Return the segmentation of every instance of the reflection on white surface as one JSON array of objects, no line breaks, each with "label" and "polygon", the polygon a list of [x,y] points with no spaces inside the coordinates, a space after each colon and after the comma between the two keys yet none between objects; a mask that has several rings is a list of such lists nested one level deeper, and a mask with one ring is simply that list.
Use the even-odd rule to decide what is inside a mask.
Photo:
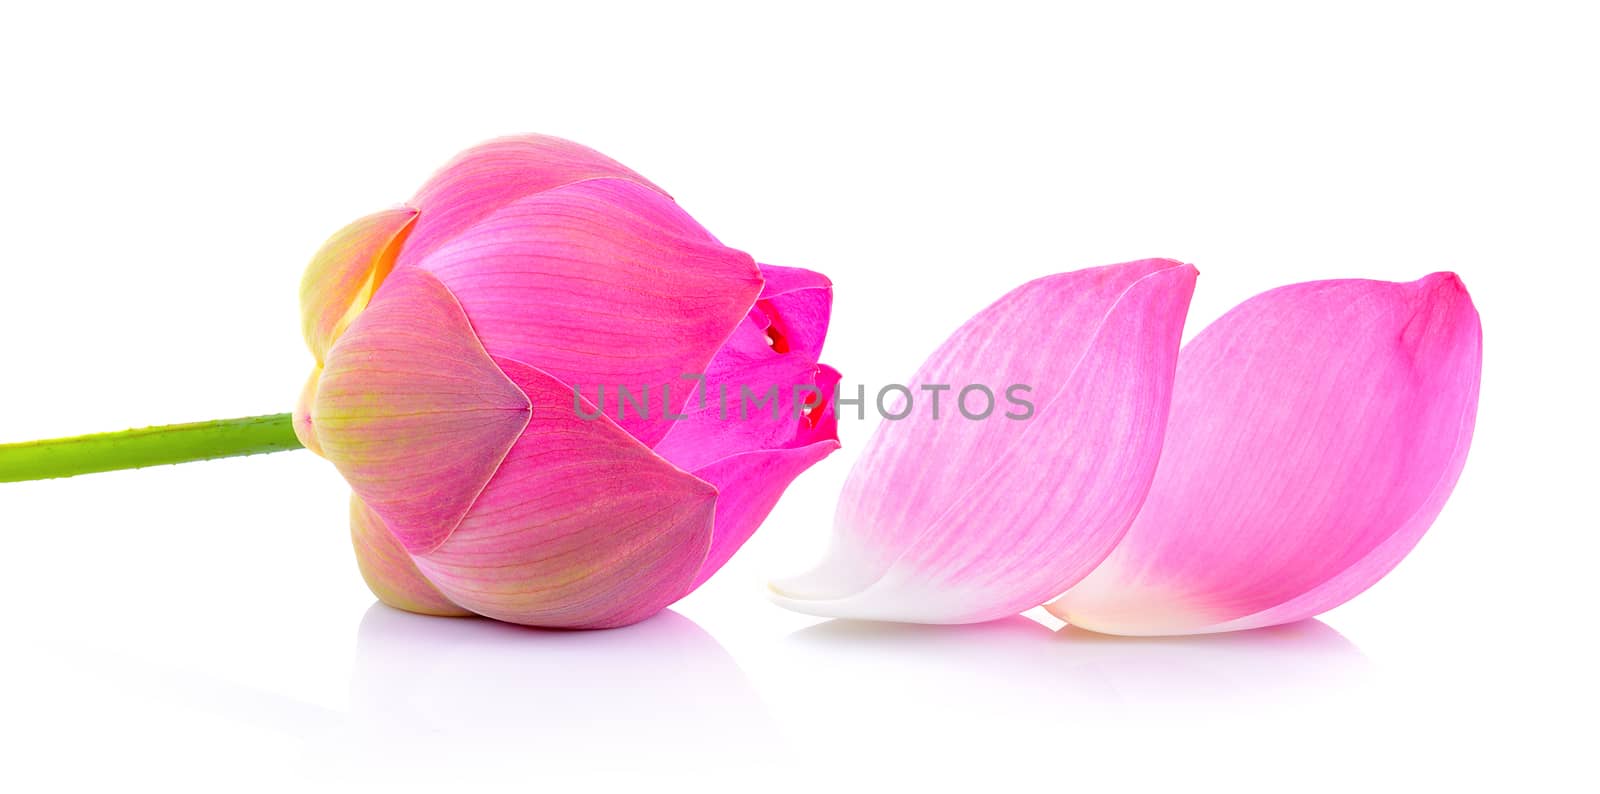
[{"label": "reflection on white surface", "polygon": [[1068,627],[1056,630],[1023,616],[966,627],[827,621],[794,632],[772,646],[748,645],[760,693],[728,651],[694,622],[670,610],[633,627],[599,632],[545,632],[486,620],[421,617],[373,603],[358,623],[347,707],[323,706],[267,689],[126,659],[92,668],[119,692],[144,693],[186,711],[212,714],[270,737],[299,741],[311,768],[340,776],[408,782],[483,778],[535,764],[540,776],[566,778],[600,773],[640,780],[670,769],[742,779],[736,766],[827,771],[817,759],[845,759],[876,766],[885,758],[913,758],[960,735],[979,753],[1054,753],[1064,743],[1124,735],[1132,748],[1153,730],[1204,731],[1224,716],[1255,720],[1283,707],[1324,720],[1341,698],[1370,699],[1360,688],[1370,665],[1358,648],[1317,620],[1250,632],[1179,638],[1119,638]]},{"label": "reflection on white surface", "polygon": [[351,700],[352,736],[360,748],[398,763],[424,756],[437,763],[441,754],[500,761],[642,764],[704,752],[708,746],[744,755],[762,752],[774,734],[768,715],[739,667],[713,638],[688,619],[670,610],[635,626],[609,631],[581,632],[540,631],[486,620],[433,618],[409,614],[374,603],[360,624]]},{"label": "reflection on white surface", "polygon": [[1323,704],[1353,693],[1369,663],[1357,648],[1326,624],[1313,621],[1259,631],[1186,638],[1119,638],[1048,626],[1022,616],[973,626],[926,626],[830,621],[796,631],[764,655],[759,645],[749,647],[761,672],[759,697],[733,658],[697,624],[671,611],[626,630],[552,633],[485,621],[426,618],[374,605],[360,623],[348,725],[341,738],[314,750],[326,764],[366,775],[442,779],[531,766],[564,779],[602,773],[637,782],[669,772],[675,776],[719,774],[754,785],[759,767],[825,780],[836,763],[888,770],[963,736],[964,751],[1020,757],[1060,753],[1062,747],[1113,735],[1131,749],[1156,730],[1201,734],[1228,717],[1267,727],[1287,710],[1327,714]]},{"label": "reflection on white surface", "polygon": [[1132,638],[1095,634],[1069,625],[1055,631],[1027,617],[1017,616],[989,623],[966,626],[924,626],[834,620],[794,632],[789,641],[800,650],[822,652],[863,667],[864,672],[891,667],[902,677],[930,679],[923,690],[944,698],[984,698],[990,704],[969,704],[987,711],[1005,701],[1006,707],[1035,711],[1044,703],[1094,704],[1101,707],[1155,705],[1161,708],[1261,701],[1284,703],[1301,697],[1317,699],[1358,682],[1369,665],[1360,650],[1331,627],[1315,620],[1253,631],[1188,637]]},{"label": "reflection on white surface", "polygon": [[1343,703],[1370,700],[1366,659],[1356,647],[1328,626],[1315,620],[1273,629],[1199,637],[1135,639],[1096,635],[1074,628],[1055,629],[1022,615],[994,622],[967,626],[921,626],[832,621],[795,631],[784,644],[789,663],[803,669],[826,666],[826,675],[812,682],[790,674],[783,701],[771,695],[784,724],[805,726],[803,753],[860,769],[878,769],[889,782],[895,769],[917,767],[962,790],[1004,791],[1036,788],[1041,763],[1060,789],[1077,788],[1076,781],[1100,781],[1084,790],[1133,790],[1107,783],[1134,773],[1169,777],[1157,790],[1191,790],[1195,780],[1185,771],[1246,754],[1305,752],[1304,736],[1348,725],[1352,716]]},{"label": "reflection on white surface", "polygon": [[[647,780],[671,768],[710,780],[738,773],[730,767],[766,764],[781,752],[781,733],[742,670],[716,640],[689,619],[669,610],[634,626],[604,631],[544,631],[481,619],[427,617],[372,604],[354,628],[355,653],[347,706],[325,705],[275,689],[121,655],[104,656],[82,649],[68,657],[41,659],[31,666],[57,674],[76,668],[87,681],[74,684],[75,700],[91,701],[92,717],[68,712],[63,719],[97,727],[147,718],[152,709],[177,715],[174,748],[195,744],[194,733],[233,752],[253,751],[271,759],[271,771],[410,791],[463,785],[465,781]],[[46,691],[34,713],[62,712],[62,695]],[[136,726],[110,731],[119,735],[139,732]]]},{"label": "reflection on white surface", "polygon": [[1288,726],[1349,725],[1339,701],[1370,702],[1373,694],[1357,689],[1369,665],[1359,650],[1330,627],[1315,620],[1267,630],[1201,637],[1130,639],[1050,627],[1022,616],[974,626],[922,626],[831,621],[801,629],[775,643],[738,645],[760,691],[727,651],[693,621],[669,611],[633,627],[601,632],[550,632],[473,619],[429,618],[373,604],[358,623],[347,705],[317,705],[299,695],[128,660],[93,667],[112,686],[92,725],[117,715],[146,720],[150,708],[132,701],[103,713],[124,691],[151,696],[169,716],[162,744],[211,746],[218,765],[270,757],[274,772],[397,790],[458,790],[481,781],[650,783],[665,776],[743,791],[811,780],[829,786],[837,768],[873,769],[889,781],[907,764],[945,764],[939,777],[989,781],[1005,773],[971,758],[1054,758],[1067,749],[1098,745],[1100,764],[1139,764],[1152,737],[1212,752],[1208,738],[1232,736],[1227,746],[1262,746]]},{"label": "reflection on white surface", "polygon": [[[188,783],[247,778],[266,791],[300,790],[296,781],[315,780],[317,790],[455,791],[636,789],[692,780],[702,791],[1026,790],[1046,768],[1064,788],[1120,791],[1129,771],[1160,779],[1158,790],[1188,790],[1196,769],[1270,782],[1343,772],[1357,786],[1378,766],[1425,757],[1426,783],[1470,752],[1475,760],[1508,746],[1517,758],[1567,760],[1587,750],[1582,732],[1543,730],[1534,710],[1552,702],[1582,708],[1572,691],[1516,668],[1497,679],[1482,654],[1521,653],[1522,641],[1501,647],[1478,631],[1417,633],[1405,639],[1409,662],[1374,645],[1380,676],[1352,644],[1321,622],[1211,637],[1127,639],[1051,627],[1022,617],[964,628],[828,622],[784,634],[760,610],[702,618],[726,638],[728,651],[689,619],[669,612],[635,627],[605,632],[542,632],[483,621],[425,618],[374,606],[328,615],[317,636],[304,624],[222,623],[206,641],[245,645],[268,658],[254,668],[170,650],[171,637],[94,647],[72,643],[80,625],[43,621],[9,657],[13,672],[0,692],[9,721],[28,732],[14,757],[57,780],[92,780],[104,767]],[[906,769],[940,786],[907,786]],[[1506,760],[1499,770],[1523,775],[1527,769]],[[95,765],[83,764],[84,748],[94,748]],[[176,615],[168,626],[193,627]]]},{"label": "reflection on white surface", "polygon": [[1055,639],[1059,654],[1072,660],[1075,670],[1097,678],[1124,703],[1158,702],[1170,705],[1267,700],[1278,703],[1320,698],[1358,684],[1369,669],[1368,660],[1355,645],[1325,623],[1312,619],[1281,626],[1248,631],[1184,637],[1119,637],[1093,633],[1069,625],[1057,631]]}]

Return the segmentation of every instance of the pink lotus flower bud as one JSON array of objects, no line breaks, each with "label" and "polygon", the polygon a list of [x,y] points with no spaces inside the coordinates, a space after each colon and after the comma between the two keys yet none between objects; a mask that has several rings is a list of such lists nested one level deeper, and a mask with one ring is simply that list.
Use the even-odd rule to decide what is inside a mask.
[{"label": "pink lotus flower bud", "polygon": [[620,626],[645,619],[691,591],[722,566],[756,529],[793,478],[838,447],[830,397],[838,374],[818,362],[831,307],[831,284],[817,272],[763,265],[717,241],[653,184],[596,151],[556,138],[528,136],[494,141],[463,153],[430,180],[409,205],[362,218],[334,235],[315,256],[302,282],[303,332],[318,363],[295,412],[295,431],[305,445],[332,461],[353,487],[352,533],[362,574],[378,598],[401,609],[434,614],[475,614],[535,626],[589,628]]}]

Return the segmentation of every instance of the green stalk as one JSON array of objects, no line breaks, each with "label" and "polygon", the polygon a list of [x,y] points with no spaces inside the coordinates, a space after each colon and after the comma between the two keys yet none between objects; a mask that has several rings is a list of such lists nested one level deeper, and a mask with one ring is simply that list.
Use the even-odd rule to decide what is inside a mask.
[{"label": "green stalk", "polygon": [[302,447],[293,431],[291,414],[279,414],[142,428],[122,431],[0,445],[0,483],[68,477],[81,474],[273,452]]}]

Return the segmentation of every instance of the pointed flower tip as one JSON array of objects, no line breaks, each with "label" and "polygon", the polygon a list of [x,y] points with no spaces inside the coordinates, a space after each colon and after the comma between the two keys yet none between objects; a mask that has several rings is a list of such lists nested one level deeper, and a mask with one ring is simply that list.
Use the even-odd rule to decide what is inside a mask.
[{"label": "pointed flower tip", "polygon": [[804,290],[831,290],[833,285],[830,279],[822,273],[802,268],[778,266],[767,264],[757,264],[764,278],[764,285],[761,297],[768,298]]},{"label": "pointed flower tip", "polygon": [[1481,347],[1481,320],[1470,295],[1460,277],[1452,272],[1444,271],[1430,274],[1406,285],[1414,295],[1411,302],[1414,314],[1401,330],[1402,348],[1420,357],[1449,358],[1462,345]]},{"label": "pointed flower tip", "polygon": [[1160,258],[1153,261],[1162,265],[1155,274],[1185,279],[1192,284],[1197,278],[1200,273],[1199,269],[1193,264],[1170,258]]},{"label": "pointed flower tip", "polygon": [[1438,289],[1456,291],[1465,294],[1467,290],[1463,281],[1459,275],[1452,271],[1439,271],[1428,274],[1417,281],[1420,283]]},{"label": "pointed flower tip", "polygon": [[1069,298],[1084,291],[1088,281],[1110,286],[1120,292],[1114,299],[1119,300],[1146,279],[1166,279],[1181,290],[1186,283],[1190,290],[1200,271],[1194,265],[1170,258],[1150,258],[1048,275],[1013,290],[1013,295],[1037,286],[1055,290],[1058,297]]},{"label": "pointed flower tip", "polygon": [[1154,257],[1144,261],[1159,263],[1163,263],[1168,267],[1186,267],[1193,268],[1193,265],[1182,260],[1168,257]]},{"label": "pointed flower tip", "polygon": [[1189,269],[1198,272],[1194,265],[1179,259],[1167,257],[1154,257],[1131,261],[1122,265],[1113,265],[1109,267],[1129,267],[1129,266],[1146,268],[1152,272],[1156,272],[1173,269]]},{"label": "pointed flower tip", "polygon": [[1200,272],[1195,265],[1174,260],[1161,260],[1172,264],[1167,268],[1161,272],[1185,279],[1191,284],[1198,278]]},{"label": "pointed flower tip", "polygon": [[1471,295],[1462,279],[1457,273],[1449,271],[1438,271],[1424,276],[1403,286],[1413,289],[1424,300],[1440,303],[1459,303],[1468,306],[1472,305]]}]

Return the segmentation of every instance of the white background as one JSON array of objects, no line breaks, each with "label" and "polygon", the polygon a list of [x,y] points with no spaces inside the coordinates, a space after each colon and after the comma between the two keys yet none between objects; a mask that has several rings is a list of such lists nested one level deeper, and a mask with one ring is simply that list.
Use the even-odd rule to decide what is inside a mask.
[{"label": "white background", "polygon": [[455,151],[492,136],[534,130],[587,142],[667,187],[709,230],[760,259],[826,271],[838,295],[826,358],[855,383],[902,379],[960,321],[1018,283],[1046,273],[1151,256],[1181,257],[1201,268],[1188,334],[1256,291],[1315,277],[1415,278],[1438,269],[1461,273],[1485,322],[1484,388],[1475,446],[1453,498],[1421,546],[1388,579],[1316,623],[1228,637],[1134,641],[1083,635],[1040,614],[986,626],[942,629],[820,623],[766,603],[763,580],[804,568],[822,548],[837,490],[872,423],[844,421],[844,449],[801,478],[755,540],[715,579],[664,616],[627,631],[555,634],[404,615],[373,605],[347,548],[343,482],[308,452],[1,487],[0,788],[14,791],[151,781],[182,790],[392,787],[580,790],[604,784],[743,790],[1262,790],[1490,786],[1594,791],[1597,515],[1595,303],[1599,165],[1597,21],[1581,4],[1234,4],[869,7],[859,5],[597,8],[577,3],[332,8],[37,4],[0,13],[0,441],[288,410],[311,362],[298,337],[296,283],[309,253],[348,219],[402,201]]}]

